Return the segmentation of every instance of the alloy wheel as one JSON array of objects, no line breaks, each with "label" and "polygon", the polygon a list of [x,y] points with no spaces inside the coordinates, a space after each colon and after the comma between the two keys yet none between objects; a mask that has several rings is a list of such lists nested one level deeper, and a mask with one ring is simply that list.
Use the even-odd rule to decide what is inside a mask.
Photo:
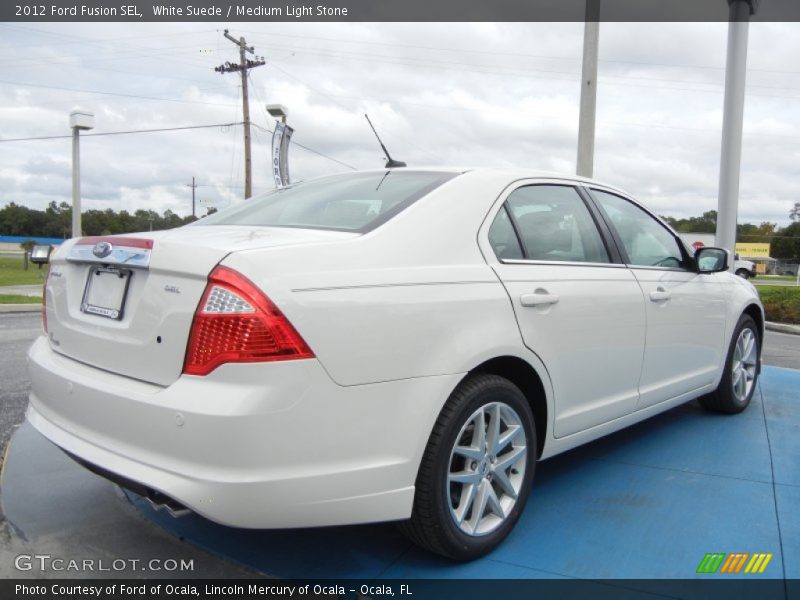
[{"label": "alloy wheel", "polygon": [[732,375],[731,379],[734,396],[738,402],[742,403],[746,401],[752,390],[756,376],[757,364],[757,339],[752,329],[745,327],[740,333],[735,346],[732,364]]},{"label": "alloy wheel", "polygon": [[446,487],[451,517],[462,532],[471,536],[482,536],[493,532],[505,522],[517,502],[524,479],[527,460],[527,438],[521,418],[514,409],[502,402],[492,402],[481,407],[468,418],[459,433],[451,452]]}]

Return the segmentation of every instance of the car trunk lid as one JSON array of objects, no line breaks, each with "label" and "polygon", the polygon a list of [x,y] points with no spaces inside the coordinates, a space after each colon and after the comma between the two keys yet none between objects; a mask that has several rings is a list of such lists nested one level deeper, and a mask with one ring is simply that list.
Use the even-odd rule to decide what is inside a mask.
[{"label": "car trunk lid", "polygon": [[194,314],[207,282],[208,275],[223,258],[233,252],[276,246],[323,243],[353,238],[356,234],[330,231],[263,227],[223,226],[190,227],[174,230],[118,236],[103,236],[69,240],[53,259],[46,288],[48,336],[55,351],[82,362],[118,374],[165,386],[176,380],[182,372],[187,342]]}]

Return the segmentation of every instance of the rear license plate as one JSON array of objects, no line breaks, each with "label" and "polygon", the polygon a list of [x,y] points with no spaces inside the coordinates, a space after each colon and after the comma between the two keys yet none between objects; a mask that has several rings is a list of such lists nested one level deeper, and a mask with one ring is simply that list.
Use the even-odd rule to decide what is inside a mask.
[{"label": "rear license plate", "polygon": [[126,269],[119,269],[108,267],[92,267],[89,272],[81,306],[81,312],[118,320],[122,318],[128,286],[130,281],[131,271]]}]

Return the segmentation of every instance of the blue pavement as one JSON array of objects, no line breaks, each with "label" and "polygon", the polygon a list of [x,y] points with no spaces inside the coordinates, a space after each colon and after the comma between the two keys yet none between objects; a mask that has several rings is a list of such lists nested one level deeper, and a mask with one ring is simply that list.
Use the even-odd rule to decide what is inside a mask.
[{"label": "blue pavement", "polygon": [[[362,580],[392,578],[576,578],[599,579],[800,578],[800,371],[765,366],[759,389],[747,411],[734,417],[707,413],[694,401],[638,425],[538,465],[531,496],[520,522],[504,544],[485,559],[462,565],[438,558],[412,546],[390,524],[301,530],[255,531],[226,528],[194,515],[178,519],[152,509],[148,503],[132,495],[132,500],[144,515],[168,531],[211,552],[265,574],[283,578],[350,578]],[[763,575],[698,575],[695,571],[706,553],[774,553]]]}]

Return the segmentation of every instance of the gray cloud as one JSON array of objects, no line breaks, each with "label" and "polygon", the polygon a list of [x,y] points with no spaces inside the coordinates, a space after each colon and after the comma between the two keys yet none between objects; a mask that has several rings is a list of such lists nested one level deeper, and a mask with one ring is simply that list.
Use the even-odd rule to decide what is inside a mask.
[{"label": "gray cloud", "polygon": [[[577,23],[511,24],[392,24],[234,23],[225,25],[251,42],[269,63],[251,72],[251,110],[255,125],[273,127],[262,106],[276,101],[288,105],[296,141],[358,169],[381,166],[383,156],[362,116],[368,111],[393,155],[414,165],[442,164],[519,166],[572,173],[575,164],[582,25]],[[241,121],[238,76],[214,74],[213,66],[236,57],[233,46],[221,36],[221,24],[113,24],[38,24],[24,31],[3,24],[2,80],[18,83],[0,83],[0,138],[68,134],[68,111],[79,107],[96,113],[98,132]],[[726,35],[726,24],[605,24],[601,25],[600,70],[595,176],[634,193],[660,214],[688,217],[716,207]],[[243,184],[241,127],[89,138],[82,139],[84,207],[190,211],[191,176],[199,181],[198,196],[205,203],[229,204],[241,197]],[[751,28],[740,210],[740,220],[787,222],[789,209],[796,200],[795,177],[800,151],[800,74],[795,63],[800,51],[799,24],[756,23]],[[42,208],[50,201],[70,201],[70,140],[0,143],[0,199]],[[306,178],[347,169],[336,162],[295,145],[290,152],[294,178]],[[272,189],[269,171],[269,133],[253,127],[254,186],[257,192]],[[124,94],[119,96],[73,90]]]}]

